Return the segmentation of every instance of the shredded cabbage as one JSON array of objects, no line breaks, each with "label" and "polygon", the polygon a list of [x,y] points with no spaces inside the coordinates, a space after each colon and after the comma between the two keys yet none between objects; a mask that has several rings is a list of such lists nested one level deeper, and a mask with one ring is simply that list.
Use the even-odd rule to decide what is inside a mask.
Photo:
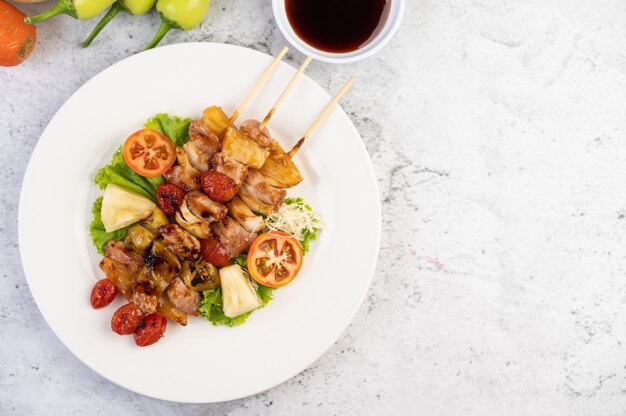
[{"label": "shredded cabbage", "polygon": [[271,230],[275,230],[287,232],[291,234],[298,239],[302,246],[304,253],[308,252],[310,248],[310,242],[317,239],[319,231],[324,228],[322,220],[302,198],[286,198],[283,204],[279,210],[269,215],[265,220],[267,227]]}]

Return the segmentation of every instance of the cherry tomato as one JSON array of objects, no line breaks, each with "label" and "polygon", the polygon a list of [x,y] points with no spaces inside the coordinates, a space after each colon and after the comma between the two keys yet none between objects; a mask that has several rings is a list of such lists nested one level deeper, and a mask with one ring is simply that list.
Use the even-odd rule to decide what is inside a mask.
[{"label": "cherry tomato", "polygon": [[228,176],[216,171],[208,171],[201,174],[200,179],[201,186],[206,194],[213,200],[219,202],[227,202],[233,198],[237,192],[238,189],[233,179]]},{"label": "cherry tomato", "polygon": [[111,324],[112,330],[120,335],[128,335],[133,333],[140,324],[143,318],[143,314],[139,307],[133,303],[129,303],[116,310],[112,317]]},{"label": "cherry tomato", "polygon": [[102,279],[97,282],[94,286],[91,292],[90,300],[91,304],[94,309],[98,309],[104,307],[108,305],[114,300],[117,295],[118,291],[114,284],[107,279]]},{"label": "cherry tomato", "polygon": [[254,240],[249,250],[247,258],[247,264],[249,272],[252,278],[259,283],[265,286],[274,287],[281,287],[286,285],[292,281],[298,273],[302,265],[303,257],[303,252],[300,244],[297,239],[290,234],[283,232],[275,231],[271,231],[261,235]]},{"label": "cherry tomato", "polygon": [[174,216],[179,209],[183,201],[186,192],[180,187],[171,183],[163,183],[158,186],[156,192],[158,204],[161,209],[169,216]]},{"label": "cherry tomato", "polygon": [[136,330],[133,335],[136,345],[143,347],[156,343],[164,334],[167,324],[167,319],[157,313],[153,313],[146,316]]},{"label": "cherry tomato", "polygon": [[145,128],[134,133],[126,139],[123,149],[123,155],[124,159],[130,168],[141,176],[148,177],[155,177],[164,173],[172,166],[176,159],[176,154],[175,147],[171,140],[157,131]]},{"label": "cherry tomato", "polygon": [[229,261],[230,259],[226,251],[219,241],[215,238],[210,237],[209,239],[200,239],[201,249],[201,254],[204,260],[218,267],[224,267],[230,264]]}]

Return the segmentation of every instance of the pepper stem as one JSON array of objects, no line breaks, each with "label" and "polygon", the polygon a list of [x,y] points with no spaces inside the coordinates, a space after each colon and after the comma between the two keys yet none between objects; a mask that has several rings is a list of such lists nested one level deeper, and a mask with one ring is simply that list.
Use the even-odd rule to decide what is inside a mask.
[{"label": "pepper stem", "polygon": [[154,48],[162,39],[167,33],[168,31],[174,27],[174,25],[170,22],[169,21],[162,18],[160,26],[157,32],[152,40],[145,49],[146,50]]},{"label": "pepper stem", "polygon": [[121,1],[119,0],[113,4],[109,10],[97,24],[94,28],[90,34],[81,44],[82,47],[85,48],[89,46],[107,24],[116,16],[122,11],[126,10]]},{"label": "pepper stem", "polygon": [[70,0],[58,0],[55,6],[50,9],[39,14],[35,16],[28,16],[23,19],[26,24],[32,24],[47,20],[52,17],[56,16],[60,14],[66,14],[74,18],[77,18],[76,12],[75,8]]}]

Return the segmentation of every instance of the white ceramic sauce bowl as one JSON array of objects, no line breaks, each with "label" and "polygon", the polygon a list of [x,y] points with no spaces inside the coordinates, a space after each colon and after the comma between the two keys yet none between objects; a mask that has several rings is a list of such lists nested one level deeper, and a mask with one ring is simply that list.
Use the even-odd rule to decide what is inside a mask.
[{"label": "white ceramic sauce bowl", "polygon": [[285,0],[273,0],[273,10],[276,23],[283,34],[292,45],[302,53],[312,57],[317,60],[330,63],[346,63],[355,62],[366,58],[374,54],[384,47],[393,36],[397,30],[401,22],[405,5],[405,0],[391,0],[389,12],[386,22],[375,38],[371,40],[364,46],[356,50],[343,53],[337,53],[329,52],[315,48],[307,43],[298,36],[290,24],[286,11]]}]

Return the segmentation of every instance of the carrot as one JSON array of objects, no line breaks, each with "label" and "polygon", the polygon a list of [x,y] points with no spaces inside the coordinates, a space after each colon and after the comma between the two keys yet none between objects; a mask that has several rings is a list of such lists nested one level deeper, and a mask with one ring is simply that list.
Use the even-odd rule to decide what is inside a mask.
[{"label": "carrot", "polygon": [[29,56],[35,46],[36,40],[36,27],[24,23],[25,15],[11,5],[2,0],[0,0],[0,66],[14,66],[19,64]]}]

